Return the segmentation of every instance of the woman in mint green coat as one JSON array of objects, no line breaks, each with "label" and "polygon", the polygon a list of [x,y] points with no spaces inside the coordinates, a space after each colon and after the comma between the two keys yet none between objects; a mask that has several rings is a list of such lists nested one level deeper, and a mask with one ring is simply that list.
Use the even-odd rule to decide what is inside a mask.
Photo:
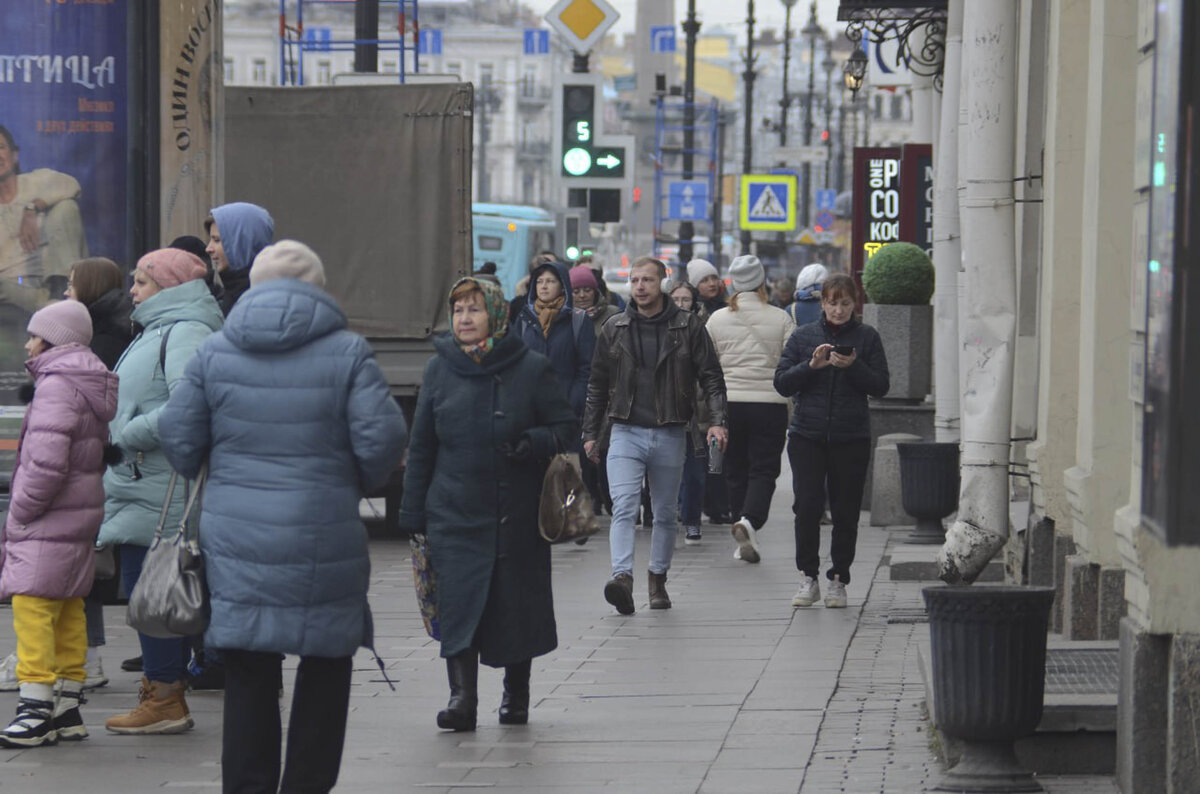
[{"label": "woman in mint green coat", "polygon": [[[118,361],[115,371],[120,379],[117,414],[110,426],[111,442],[121,450],[122,462],[111,467],[105,475],[105,516],[97,542],[118,545],[124,589],[131,593],[138,578],[146,552],[153,538],[172,471],[159,444],[158,417],[176,383],[183,377],[186,364],[203,340],[221,327],[224,318],[204,279],[206,268],[198,257],[176,248],[149,252],[138,263],[131,292],[135,306],[131,319],[142,329]],[[152,638],[139,633],[143,659],[143,680],[137,708],[105,722],[111,732],[125,734],[176,733],[188,730],[193,724],[184,699],[184,638]],[[176,526],[182,514],[186,487],[177,487],[167,526]]]}]

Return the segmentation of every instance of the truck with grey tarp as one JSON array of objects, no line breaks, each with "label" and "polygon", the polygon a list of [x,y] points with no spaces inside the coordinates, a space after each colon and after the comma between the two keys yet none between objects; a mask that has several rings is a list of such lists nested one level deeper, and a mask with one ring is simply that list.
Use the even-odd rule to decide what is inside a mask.
[{"label": "truck with grey tarp", "polygon": [[[326,266],[327,288],[346,312],[350,328],[368,338],[393,392],[410,420],[425,363],[433,353],[432,335],[448,329],[447,293],[457,279],[471,272],[471,195],[473,87],[468,83],[255,88],[229,86],[225,90],[224,195],[227,201],[249,201],[266,207],[275,219],[276,239],[295,238],[313,247]],[[394,526],[400,490],[399,472],[387,492],[388,524]]]}]

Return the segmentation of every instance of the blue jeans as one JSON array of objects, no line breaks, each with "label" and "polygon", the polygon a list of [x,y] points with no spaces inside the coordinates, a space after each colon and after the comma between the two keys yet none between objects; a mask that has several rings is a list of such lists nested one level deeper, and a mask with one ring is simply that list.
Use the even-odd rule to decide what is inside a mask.
[{"label": "blue jeans", "polygon": [[610,492],[613,504],[610,538],[610,548],[613,575],[620,573],[632,574],[635,542],[635,525],[640,505],[641,488],[644,477],[648,479],[654,520],[652,531],[649,569],[652,573],[661,574],[668,572],[673,554],[676,529],[676,508],[686,449],[687,427],[677,426],[650,428],[614,423],[607,459]]},{"label": "blue jeans", "polygon": [[684,526],[699,526],[701,522],[701,513],[707,469],[706,455],[696,456],[690,432],[686,437],[686,455],[682,471],[682,479],[679,496],[679,504],[680,520]]},{"label": "blue jeans", "polygon": [[[183,679],[186,654],[185,638],[162,638],[152,637],[138,632],[143,658],[143,675],[150,681],[172,683]],[[139,577],[148,547],[124,544],[119,546],[122,579],[126,593],[132,593]]]}]

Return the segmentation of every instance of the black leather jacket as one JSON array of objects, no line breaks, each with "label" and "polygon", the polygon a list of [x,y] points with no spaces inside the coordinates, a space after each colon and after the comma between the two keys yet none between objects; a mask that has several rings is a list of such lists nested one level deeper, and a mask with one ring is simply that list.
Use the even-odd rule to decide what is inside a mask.
[{"label": "black leather jacket", "polygon": [[[668,300],[667,333],[659,351],[655,373],[655,397],[657,422],[661,425],[687,424],[694,414],[698,384],[710,411],[709,426],[724,426],[726,422],[726,388],[716,352],[700,318],[689,312],[682,312]],[[584,441],[600,439],[606,420],[627,420],[631,413],[636,372],[632,335],[637,331],[631,327],[635,308],[631,301],[628,311],[610,318],[598,336],[588,388],[582,433]]]}]

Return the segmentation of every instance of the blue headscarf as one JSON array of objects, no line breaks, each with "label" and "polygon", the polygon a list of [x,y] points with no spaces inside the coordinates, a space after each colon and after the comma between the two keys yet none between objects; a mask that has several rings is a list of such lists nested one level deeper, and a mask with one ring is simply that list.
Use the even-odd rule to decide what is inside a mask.
[{"label": "blue headscarf", "polygon": [[270,214],[263,208],[255,204],[244,202],[236,202],[217,207],[211,210],[212,217],[218,226],[225,254],[230,270],[235,271],[249,270],[255,257],[264,248],[272,242],[274,234],[274,223]]}]

